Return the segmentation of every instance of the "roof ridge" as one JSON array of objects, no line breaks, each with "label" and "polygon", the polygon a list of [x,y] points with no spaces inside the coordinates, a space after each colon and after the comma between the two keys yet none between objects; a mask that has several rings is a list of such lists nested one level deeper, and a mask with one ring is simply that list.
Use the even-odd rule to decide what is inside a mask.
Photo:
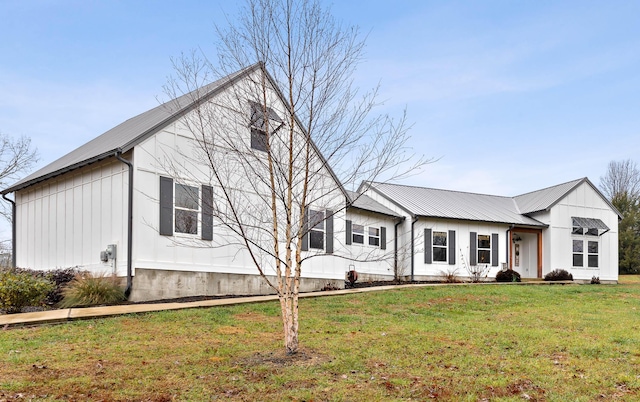
[{"label": "roof ridge", "polygon": [[524,196],[538,192],[547,190],[565,185],[572,183],[578,184],[580,182],[584,181],[588,178],[587,177],[583,177],[581,178],[572,180],[562,183],[550,186],[544,188],[531,191],[514,196],[511,198],[516,198]]},{"label": "roof ridge", "polygon": [[515,197],[509,196],[499,195],[483,193],[455,190],[438,188],[432,187],[428,187],[413,185],[398,184],[390,183],[372,182],[372,188],[374,184],[385,185],[400,187],[404,187],[421,189],[428,190],[433,190],[445,192],[459,193],[462,194],[475,195],[493,197],[504,198],[508,199],[512,199]]}]

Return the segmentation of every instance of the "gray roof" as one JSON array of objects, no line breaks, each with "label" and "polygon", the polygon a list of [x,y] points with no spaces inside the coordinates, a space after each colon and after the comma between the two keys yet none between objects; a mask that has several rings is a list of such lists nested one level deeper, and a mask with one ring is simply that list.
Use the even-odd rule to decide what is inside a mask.
[{"label": "gray roof", "polygon": [[514,198],[437,189],[382,183],[372,183],[371,188],[410,213],[416,216],[435,217],[451,219],[536,226],[547,226],[542,223],[521,213],[518,208]]},{"label": "gray roof", "polygon": [[547,226],[530,216],[536,212],[547,211],[582,183],[586,183],[591,186],[620,218],[622,217],[619,212],[586,177],[514,197],[507,197],[428,188],[382,183],[371,183],[369,187],[414,216],[436,217],[453,219],[513,224],[531,226]]},{"label": "gray roof", "polygon": [[351,200],[350,207],[356,208],[362,210],[369,211],[386,215],[394,217],[402,217],[399,214],[379,203],[370,197],[366,195],[351,191],[346,191]]},{"label": "gray roof", "polygon": [[0,194],[7,194],[70,171],[107,158],[113,156],[117,153],[123,153],[128,151],[145,139],[162,128],[193,107],[194,92],[201,98],[211,96],[243,76],[253,71],[262,65],[257,63],[251,66],[204,86],[193,92],[181,96],[127,120],[53,162],[19,181],[9,188],[2,190]]},{"label": "gray roof", "polygon": [[514,197],[515,200],[522,214],[528,214],[541,211],[547,211],[566,195],[581,183],[589,179],[583,178],[568,182]]}]

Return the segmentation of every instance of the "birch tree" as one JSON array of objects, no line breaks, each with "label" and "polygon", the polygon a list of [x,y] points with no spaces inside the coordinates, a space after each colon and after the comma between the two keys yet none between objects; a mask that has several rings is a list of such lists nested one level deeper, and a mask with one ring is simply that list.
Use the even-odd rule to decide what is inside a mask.
[{"label": "birch tree", "polygon": [[[185,152],[182,161],[165,161],[173,170],[208,175],[213,197],[202,197],[202,210],[214,218],[215,232],[232,233],[215,246],[224,247],[234,243],[239,251],[248,255],[260,275],[279,297],[286,353],[295,354],[299,348],[299,326],[298,301],[303,270],[308,260],[332,252],[334,239],[321,237],[333,226],[333,218],[349,205],[345,188],[353,189],[363,181],[387,181],[403,175],[428,161],[413,156],[405,147],[408,129],[404,114],[396,120],[385,114],[376,114],[377,88],[362,94],[353,85],[354,73],[363,56],[364,42],[358,29],[338,22],[317,0],[248,0],[238,18],[225,27],[217,26],[217,58],[210,59],[195,52],[174,60],[175,75],[166,86],[166,93],[173,98],[188,93],[195,107],[182,122],[197,141],[197,153]],[[213,80],[225,76],[230,83],[238,71],[250,71],[244,80],[232,84],[218,97],[204,99],[200,89]],[[239,137],[237,133],[251,131],[250,141]]]}]

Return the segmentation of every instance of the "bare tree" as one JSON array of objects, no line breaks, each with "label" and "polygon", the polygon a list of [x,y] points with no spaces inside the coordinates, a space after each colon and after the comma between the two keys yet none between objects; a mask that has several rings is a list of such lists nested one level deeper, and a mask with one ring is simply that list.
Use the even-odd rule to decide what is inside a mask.
[{"label": "bare tree", "polygon": [[[5,134],[0,133],[0,188],[5,188],[11,183],[16,181],[24,174],[31,170],[34,164],[38,162],[39,157],[36,149],[31,149],[31,140],[26,137],[12,138]],[[5,202],[0,212],[7,220],[11,221],[12,217],[11,211]]]},{"label": "bare tree", "polygon": [[612,200],[616,197],[624,194],[633,199],[640,197],[640,171],[634,161],[628,159],[621,161],[611,161],[608,165],[606,174],[600,178],[600,188],[608,199]]},{"label": "bare tree", "polygon": [[[343,216],[348,204],[345,188],[354,188],[363,181],[387,181],[403,175],[428,161],[408,155],[405,145],[408,138],[405,116],[396,121],[386,115],[374,115],[377,89],[361,96],[353,86],[353,74],[362,57],[364,44],[357,28],[343,26],[316,0],[248,0],[237,21],[226,28],[217,27],[218,41],[218,58],[215,62],[193,53],[174,61],[176,75],[166,86],[166,94],[174,98],[188,93],[195,107],[181,122],[196,140],[195,151],[184,147],[181,158],[165,158],[161,163],[176,176],[188,181],[190,176],[207,177],[211,184],[212,197],[201,197],[202,210],[214,217],[215,233],[231,233],[214,245],[227,248],[232,243],[251,260],[260,274],[279,296],[286,353],[293,354],[299,350],[298,298],[303,267],[308,259],[333,252],[333,238],[323,236],[333,227],[334,216]],[[207,82],[220,77],[227,77],[229,84],[223,93],[213,97],[204,97]],[[239,70],[247,75],[241,82],[231,82]],[[239,134],[250,132],[250,142]]]}]

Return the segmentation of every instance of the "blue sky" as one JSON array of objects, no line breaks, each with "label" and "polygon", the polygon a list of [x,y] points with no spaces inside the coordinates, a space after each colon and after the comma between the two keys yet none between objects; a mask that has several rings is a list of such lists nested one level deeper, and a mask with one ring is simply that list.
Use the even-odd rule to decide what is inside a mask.
[{"label": "blue sky", "polygon": [[[405,184],[511,196],[587,176],[597,185],[610,160],[636,159],[640,144],[640,2],[624,1],[374,1],[344,1],[332,3],[333,14],[347,24],[357,25],[368,35],[365,59],[356,72],[356,81],[364,90],[381,83],[382,111],[398,115],[405,107],[413,126],[409,146],[418,154],[441,159],[405,180]],[[172,73],[171,58],[198,47],[211,56],[214,52],[214,24],[225,24],[226,17],[232,21],[239,7],[235,1],[190,1],[0,0],[0,131],[13,136],[28,135],[41,154],[40,168],[125,120],[158,105],[158,99],[166,99],[161,88]]]}]

